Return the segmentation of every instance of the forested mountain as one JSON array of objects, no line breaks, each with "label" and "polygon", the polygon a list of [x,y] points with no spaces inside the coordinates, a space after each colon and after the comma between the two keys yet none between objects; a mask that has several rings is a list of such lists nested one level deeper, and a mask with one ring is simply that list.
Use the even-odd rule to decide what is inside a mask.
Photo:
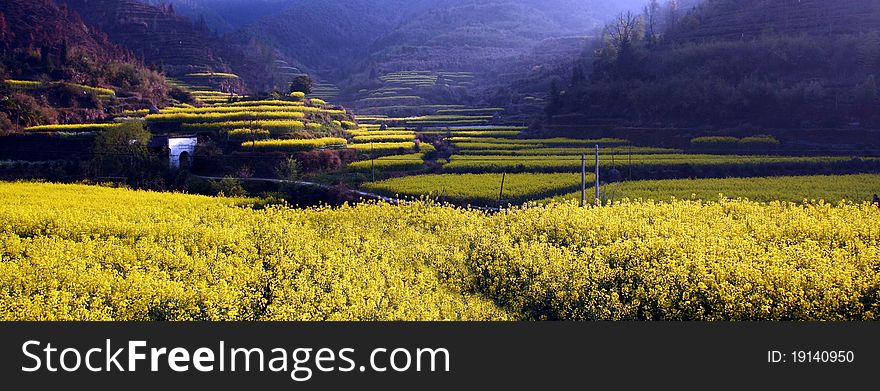
[{"label": "forested mountain", "polygon": [[[572,0],[408,0],[373,1],[363,0],[334,1],[318,0],[267,0],[263,2],[247,2],[249,7],[258,9],[271,2],[277,11],[255,20],[251,17],[260,11],[253,10],[239,15],[233,11],[244,0],[168,0],[178,9],[187,9],[190,16],[198,21],[203,14],[211,29],[226,30],[230,26],[249,21],[242,29],[225,34],[230,39],[264,42],[303,64],[308,71],[319,78],[340,83],[343,87],[364,81],[372,71],[375,75],[404,70],[451,70],[523,75],[534,65],[534,49],[543,46],[555,50],[556,38],[589,35],[619,10],[640,7],[642,0],[607,1],[603,0],[576,1]],[[564,44],[567,57],[572,54]],[[491,85],[498,80],[490,76]]]},{"label": "forested mountain", "polygon": [[221,33],[228,33],[239,29],[245,25],[278,11],[278,7],[283,7],[290,0],[146,0],[150,4],[156,6],[171,5],[177,14],[186,16],[199,23],[205,23],[214,31]]},{"label": "forested mountain", "polygon": [[168,89],[163,77],[145,67],[131,51],[110,42],[106,35],[98,29],[86,26],[76,13],[49,0],[5,0],[0,3],[0,79],[5,80],[0,83],[0,128],[6,129],[47,123],[92,121],[104,119],[112,111],[128,105],[160,104],[168,99]]},{"label": "forested mountain", "polygon": [[880,102],[878,98],[876,77],[880,74],[880,5],[874,0],[835,2],[820,0],[708,0],[696,8],[673,16],[671,25],[661,24],[671,16],[662,6],[654,8],[655,15],[623,14],[607,28],[603,40],[596,41],[581,61],[582,73],[559,75],[560,82],[547,109],[550,124],[583,123],[599,119],[615,118],[618,122],[639,125],[809,127],[873,126],[880,122]]}]

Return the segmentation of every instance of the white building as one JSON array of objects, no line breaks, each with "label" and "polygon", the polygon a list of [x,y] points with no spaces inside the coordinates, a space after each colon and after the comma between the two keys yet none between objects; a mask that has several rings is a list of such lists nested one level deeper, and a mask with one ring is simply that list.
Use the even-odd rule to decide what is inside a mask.
[{"label": "white building", "polygon": [[162,149],[167,148],[169,161],[169,167],[177,169],[183,168],[185,169],[191,167],[193,163],[193,159],[198,140],[197,136],[154,136],[149,143],[152,148]]}]

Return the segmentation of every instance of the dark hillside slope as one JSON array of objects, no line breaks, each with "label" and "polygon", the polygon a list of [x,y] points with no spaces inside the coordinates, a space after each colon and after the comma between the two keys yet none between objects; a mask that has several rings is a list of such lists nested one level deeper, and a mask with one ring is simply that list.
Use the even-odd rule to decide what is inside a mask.
[{"label": "dark hillside slope", "polygon": [[676,36],[677,39],[733,39],[750,38],[764,34],[854,34],[880,28],[880,1],[872,0],[852,0],[840,1],[818,0],[742,0],[738,1],[708,0],[686,18]]},{"label": "dark hillside slope", "polygon": [[238,74],[252,90],[263,90],[279,80],[277,63],[286,66],[291,62],[272,48],[252,40],[233,42],[214,35],[206,25],[195,23],[188,18],[176,14],[171,7],[157,7],[133,0],[60,0],[79,12],[87,22],[107,32],[111,40],[130,49],[150,64],[173,76],[179,76],[195,72],[230,72]]},{"label": "dark hillside slope", "polygon": [[[620,124],[644,126],[672,126],[798,128],[880,127],[880,100],[877,89],[877,78],[880,74],[880,6],[876,0],[818,1],[709,0],[684,16],[671,32],[654,44],[638,33],[632,37],[632,45],[624,46],[613,43],[595,43],[597,50],[585,59],[584,68],[594,67],[590,79],[561,85],[561,91],[547,107],[550,124],[582,124],[615,117]],[[571,77],[569,73],[558,77],[567,82]]]},{"label": "dark hillside slope", "polygon": [[367,49],[380,36],[401,24],[405,20],[430,8],[451,1],[419,0],[391,0],[378,2],[367,0],[330,1],[324,0],[297,0],[275,13],[245,27],[232,35],[255,38],[273,45],[290,57],[295,58],[315,73],[325,77],[338,78],[344,76],[349,65],[357,61],[368,53]]},{"label": "dark hillside slope", "polygon": [[97,29],[87,27],[76,14],[50,0],[3,0],[0,4],[0,78],[8,80],[0,83],[2,111],[17,127],[49,123],[91,121],[103,119],[115,111],[129,107],[141,107],[151,104],[160,105],[168,99],[168,86],[160,75],[148,69],[127,49],[110,43],[106,35]]}]

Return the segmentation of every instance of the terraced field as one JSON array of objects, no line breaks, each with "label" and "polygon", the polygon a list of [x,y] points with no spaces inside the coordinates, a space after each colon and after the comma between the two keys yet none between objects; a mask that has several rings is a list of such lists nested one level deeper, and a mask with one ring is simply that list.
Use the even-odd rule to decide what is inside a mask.
[{"label": "terraced field", "polygon": [[[552,174],[530,173],[520,173],[518,174],[444,174],[411,176],[364,184],[365,189],[390,196],[403,196],[413,198],[419,198],[423,196],[434,199],[462,204],[489,205],[500,205],[508,203],[519,203],[554,195],[560,195],[578,188],[581,182],[581,176],[577,174],[556,173]],[[593,175],[588,175],[588,181],[594,180]]]},{"label": "terraced field", "polygon": [[[607,198],[620,199],[668,201],[672,199],[697,199],[707,201],[716,201],[722,196],[732,199],[740,198],[763,202],[781,201],[796,202],[823,200],[830,203],[835,203],[845,200],[859,203],[873,200],[871,195],[880,191],[880,175],[872,174],[860,174],[858,175],[833,175],[782,177],[703,179],[680,179],[670,180],[636,181],[609,184],[603,187],[602,191]],[[580,199],[580,193],[573,193],[560,197],[553,197],[552,201]],[[594,194],[588,191],[588,200],[594,202]]]},{"label": "terraced field", "polygon": [[[603,199],[662,196],[688,198],[693,194],[704,199],[716,199],[719,192],[735,197],[752,197],[761,201],[815,198],[864,200],[877,185],[874,177],[842,176],[820,177],[805,177],[801,188],[794,185],[802,177],[678,180],[645,181],[643,176],[674,177],[740,175],[753,176],[757,173],[790,172],[848,172],[874,169],[880,165],[880,159],[872,157],[717,154],[698,153],[707,144],[716,143],[714,138],[697,139],[690,150],[631,145],[628,140],[609,138],[588,140],[564,138],[521,138],[521,128],[451,128],[451,130],[428,130],[415,132],[417,137],[438,137],[452,149],[451,156],[434,156],[437,168],[430,172],[419,171],[417,176],[392,178],[363,184],[364,189],[389,196],[399,195],[409,197],[428,196],[459,204],[491,205],[507,202],[516,204],[543,199],[545,195],[551,199],[579,199],[581,156],[586,154],[587,186],[592,188],[596,145],[600,148],[599,164],[603,182],[600,192]],[[422,164],[421,157],[413,155],[399,155],[382,162],[387,167],[399,166],[412,169]],[[733,139],[732,145],[741,146],[755,139],[763,145],[780,145],[777,140],[764,136]],[[359,139],[381,138],[379,131],[366,129],[357,132]],[[385,130],[389,136],[411,137],[405,129]],[[624,172],[631,182],[605,184],[609,179],[621,180]],[[501,193],[501,174],[506,174],[506,196]],[[358,162],[357,167],[362,170],[372,167]],[[594,190],[589,190],[589,201],[593,202]],[[385,170],[378,165],[374,163],[372,170]],[[817,184],[813,181],[831,180]],[[861,179],[865,181],[859,185],[854,185]]]}]

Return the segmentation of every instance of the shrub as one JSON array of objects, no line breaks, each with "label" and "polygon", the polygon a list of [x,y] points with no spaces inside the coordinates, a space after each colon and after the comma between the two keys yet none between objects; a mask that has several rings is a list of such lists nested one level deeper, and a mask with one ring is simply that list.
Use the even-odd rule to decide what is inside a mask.
[{"label": "shrub", "polygon": [[304,172],[309,172],[333,170],[339,170],[342,166],[342,161],[339,151],[327,150],[315,151],[304,152],[296,154],[295,158]]},{"label": "shrub", "polygon": [[757,135],[740,139],[738,143],[740,148],[745,149],[751,150],[756,149],[763,150],[772,149],[777,147],[781,144],[776,138],[770,135]]},{"label": "shrub", "polygon": [[319,106],[323,106],[327,105],[327,102],[321,99],[313,98],[312,97],[309,101],[312,105]]},{"label": "shrub", "polygon": [[240,128],[231,130],[226,133],[228,137],[236,139],[264,139],[270,137],[270,131],[263,129],[258,129]]},{"label": "shrub", "polygon": [[303,92],[299,91],[295,91],[291,93],[290,96],[294,101],[300,101],[304,99],[306,94]]},{"label": "shrub", "polygon": [[247,194],[240,180],[232,177],[227,176],[218,182],[218,195],[222,196],[231,197],[243,197]]},{"label": "shrub", "polygon": [[691,146],[696,149],[707,150],[734,150],[740,140],[735,137],[719,136],[709,136],[707,137],[699,137],[695,138],[690,141]]},{"label": "shrub", "polygon": [[25,128],[25,132],[91,132],[102,131],[119,128],[122,124],[120,123],[102,123],[100,124],[72,124],[50,125],[42,125]]}]

